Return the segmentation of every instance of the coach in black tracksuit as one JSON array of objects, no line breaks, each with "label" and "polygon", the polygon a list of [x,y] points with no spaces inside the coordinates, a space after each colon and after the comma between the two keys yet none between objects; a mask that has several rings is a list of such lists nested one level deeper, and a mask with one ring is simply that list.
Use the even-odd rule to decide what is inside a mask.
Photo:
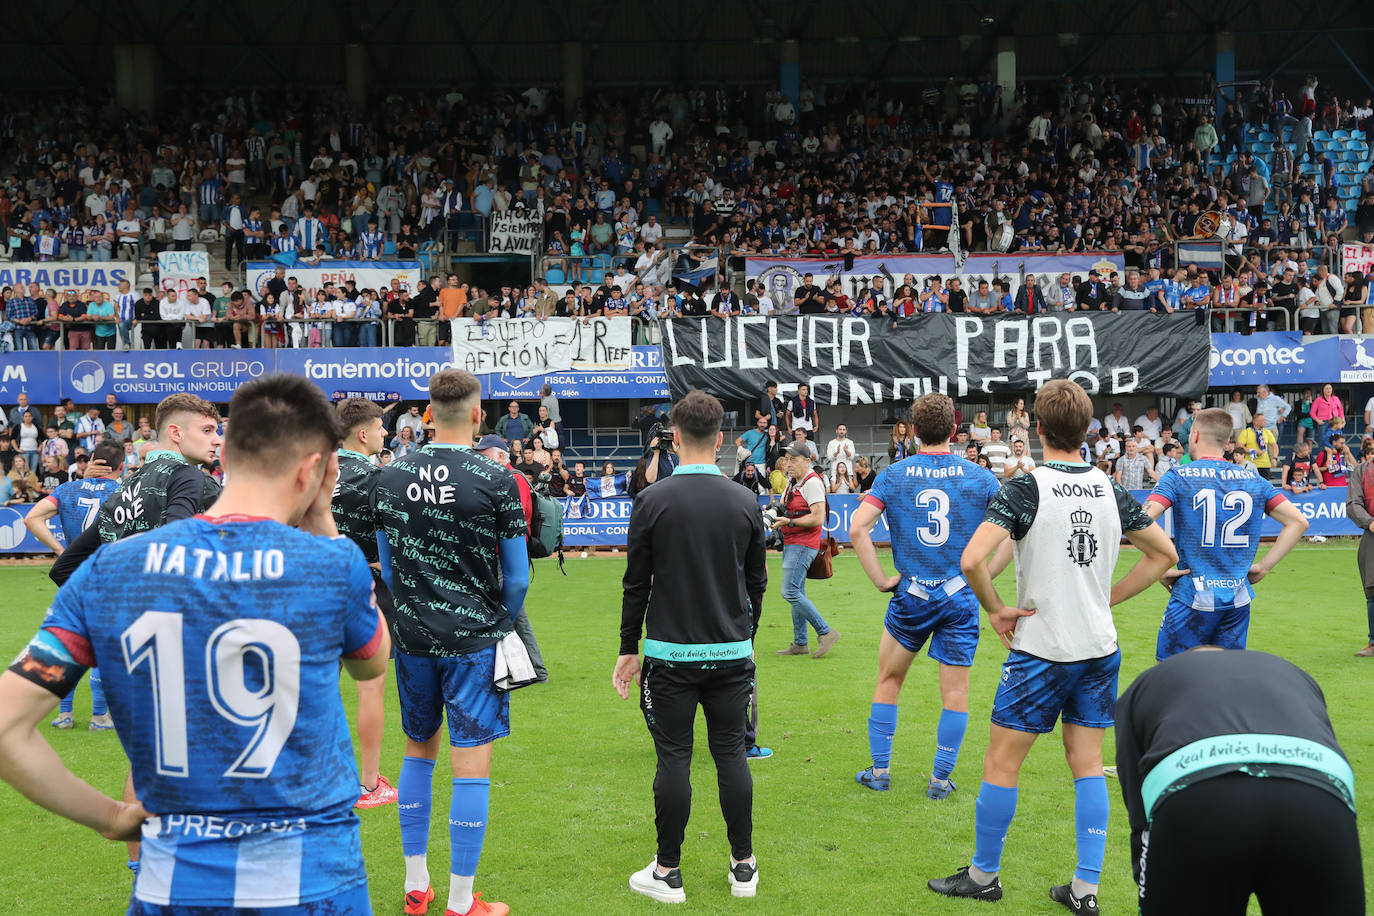
[{"label": "coach in black tracksuit", "polygon": [[1262,652],[1198,649],[1173,657],[1143,673],[1118,700],[1115,723],[1118,773],[1130,820],[1135,879],[1140,886],[1141,916],[1244,915],[1250,895],[1256,893],[1265,916],[1350,916],[1365,913],[1362,867],[1356,826],[1353,773],[1335,737],[1320,688],[1308,674],[1283,659]]},{"label": "coach in black tracksuit", "polygon": [[[658,849],[656,861],[630,878],[630,888],[659,901],[680,902],[686,898],[678,868],[681,846],[690,811],[690,769],[694,722],[698,704],[704,712],[731,852],[729,879],[734,896],[753,896],[758,880],[752,852],[752,782],[746,756],[746,716],[754,675],[752,642],[767,585],[765,531],[756,497],[721,474],[714,462],[721,440],[722,407],[715,398],[694,390],[674,406],[671,419],[681,466],[637,496],[629,525],[619,656],[613,677],[613,685],[623,698],[640,682],[640,704],[659,759],[654,785]],[[638,652],[642,629],[645,637],[642,675]]]}]

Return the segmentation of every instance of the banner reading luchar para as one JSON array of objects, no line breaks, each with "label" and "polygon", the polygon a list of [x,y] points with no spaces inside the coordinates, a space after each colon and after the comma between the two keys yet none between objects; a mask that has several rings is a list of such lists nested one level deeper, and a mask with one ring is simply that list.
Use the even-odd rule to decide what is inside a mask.
[{"label": "banner reading luchar para", "polygon": [[974,393],[1031,391],[1058,377],[1077,381],[1092,395],[1122,395],[1134,392],[1190,397],[1199,396],[1208,388],[1210,331],[1190,313],[1161,314],[1092,312],[996,317],[925,313],[897,321],[853,317],[807,316],[676,319],[663,321],[663,364],[674,399],[697,387],[722,398],[757,399],[770,379],[789,389],[805,381],[818,403],[835,405],[905,401],[934,390],[958,398]]},{"label": "banner reading luchar para", "polygon": [[539,319],[531,318],[482,320],[474,319],[453,319],[452,324],[453,365],[475,374],[498,373],[519,377],[526,377],[568,370],[625,370],[631,366],[631,318],[596,318],[586,319],[559,318]]}]

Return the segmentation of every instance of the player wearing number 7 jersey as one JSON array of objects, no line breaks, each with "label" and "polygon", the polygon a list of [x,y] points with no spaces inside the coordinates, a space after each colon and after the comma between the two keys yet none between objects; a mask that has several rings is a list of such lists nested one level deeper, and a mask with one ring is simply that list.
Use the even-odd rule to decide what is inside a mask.
[{"label": "player wearing number 7 jersey", "polygon": [[[968,721],[968,684],[979,632],[979,601],[966,582],[960,568],[962,553],[1000,487],[991,472],[949,451],[955,416],[953,400],[936,392],[917,398],[910,411],[922,451],[883,470],[851,520],[851,542],[866,573],[880,592],[891,593],[879,649],[879,674],[868,723],[872,765],[855,776],[860,785],[882,792],[890,787],[889,765],[897,718],[897,699],[909,667],[926,641],[930,640],[929,656],[938,662],[942,709],[937,727],[935,755],[926,795],[943,800],[955,787],[950,777],[957,760]],[[884,514],[891,534],[893,561],[899,574],[889,577],[881,566],[871,538],[872,528]],[[1011,559],[1010,542],[992,564],[995,577]]]},{"label": "player wearing number 7 jersey", "polygon": [[[338,536],[330,506],[341,434],[336,413],[311,382],[274,374],[240,387],[231,404],[235,421],[222,455],[229,480],[213,511],[103,546],[59,592],[39,633],[0,680],[0,776],[33,802],[115,839],[143,838],[143,859],[128,912],[133,916],[173,916],[267,910],[277,916],[363,916],[370,913],[355,803],[358,778],[339,690],[339,662],[358,680],[383,674],[390,642],[373,598],[371,573],[357,545]],[[132,767],[137,802],[116,802],[67,771],[34,727],[87,668],[102,666],[111,714]]]},{"label": "player wearing number 7 jersey", "polygon": [[[1223,459],[1222,452],[1232,428],[1229,413],[1213,407],[1195,414],[1187,444],[1193,461],[1167,471],[1143,505],[1150,517],[1157,518],[1166,510],[1172,510],[1173,538],[1179,554],[1178,568],[1167,573],[1162,582],[1172,591],[1157,638],[1157,662],[1201,644],[1230,649],[1245,649],[1253,589],[1301,539],[1309,524],[1302,512],[1267,479]],[[1266,512],[1283,526],[1274,544],[1259,562],[1255,562],[1263,520]]]}]

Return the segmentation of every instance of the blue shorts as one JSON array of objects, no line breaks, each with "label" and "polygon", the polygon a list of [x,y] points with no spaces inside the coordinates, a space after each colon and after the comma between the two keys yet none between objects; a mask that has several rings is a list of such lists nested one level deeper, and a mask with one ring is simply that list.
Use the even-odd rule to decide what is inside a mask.
[{"label": "blue shorts", "polygon": [[423,742],[433,737],[441,727],[443,714],[447,712],[450,743],[451,747],[478,747],[509,735],[509,693],[495,691],[493,684],[496,648],[494,644],[485,649],[463,656],[435,658],[396,653],[395,663],[403,731],[412,741]]},{"label": "blue shorts", "polygon": [[229,906],[192,906],[152,904],[131,900],[126,916],[373,916],[366,882],[327,898],[311,902],[282,907],[260,908],[240,908]]},{"label": "blue shorts", "polygon": [[1107,728],[1113,726],[1120,661],[1119,650],[1106,657],[1078,662],[1056,663],[1013,650],[1004,665],[991,716],[992,723],[1005,728],[1032,733],[1049,733],[1059,718],[1065,723],[1094,728]]},{"label": "blue shorts", "polygon": [[1250,606],[1208,611],[1197,610],[1172,598],[1168,602],[1157,639],[1156,660],[1160,661],[1197,646],[1213,645],[1226,649],[1246,649]]},{"label": "blue shorts", "polygon": [[919,653],[926,640],[930,640],[929,657],[944,664],[967,667],[972,665],[979,634],[979,602],[971,588],[965,587],[951,596],[938,595],[926,600],[904,592],[894,595],[889,604],[884,623],[885,628],[908,652]]}]

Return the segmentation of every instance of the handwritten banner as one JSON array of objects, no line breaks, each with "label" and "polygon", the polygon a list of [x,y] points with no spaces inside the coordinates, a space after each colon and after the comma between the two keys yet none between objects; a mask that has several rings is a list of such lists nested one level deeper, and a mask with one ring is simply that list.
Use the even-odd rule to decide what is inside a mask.
[{"label": "handwritten banner", "polygon": [[543,236],[544,228],[543,221],[537,212],[528,212],[521,210],[509,210],[502,212],[493,212],[491,216],[489,251],[495,253],[512,253],[532,256],[538,249]]},{"label": "handwritten banner", "polygon": [[587,371],[629,370],[631,361],[631,318],[596,318],[586,319],[559,318],[539,319],[456,319],[452,321],[453,365],[479,375],[496,373],[519,377],[527,377],[570,370]]},{"label": "handwritten banner", "polygon": [[210,271],[208,251],[164,251],[158,253],[159,281],[163,290],[173,289],[181,293],[196,286],[196,278],[204,278],[209,279]]}]

